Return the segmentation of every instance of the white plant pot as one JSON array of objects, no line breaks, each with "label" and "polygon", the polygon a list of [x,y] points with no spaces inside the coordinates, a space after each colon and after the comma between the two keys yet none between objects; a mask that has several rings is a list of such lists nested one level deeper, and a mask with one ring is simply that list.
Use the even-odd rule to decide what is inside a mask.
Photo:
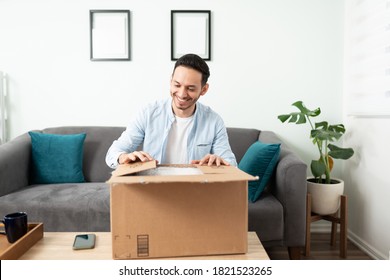
[{"label": "white plant pot", "polygon": [[311,182],[308,178],[307,183],[307,190],[311,195],[311,211],[317,214],[324,215],[328,215],[336,213],[338,211],[340,204],[340,197],[344,191],[344,181],[340,179],[332,179],[333,184],[322,184]]}]

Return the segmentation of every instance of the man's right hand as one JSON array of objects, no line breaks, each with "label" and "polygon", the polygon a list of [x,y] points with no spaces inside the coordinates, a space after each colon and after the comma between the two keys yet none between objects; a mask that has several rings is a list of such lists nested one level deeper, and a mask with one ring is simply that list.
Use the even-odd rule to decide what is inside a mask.
[{"label": "man's right hand", "polygon": [[119,164],[124,164],[133,162],[138,161],[146,162],[148,161],[155,160],[149,154],[143,151],[135,151],[131,153],[124,153],[119,156],[118,161]]}]

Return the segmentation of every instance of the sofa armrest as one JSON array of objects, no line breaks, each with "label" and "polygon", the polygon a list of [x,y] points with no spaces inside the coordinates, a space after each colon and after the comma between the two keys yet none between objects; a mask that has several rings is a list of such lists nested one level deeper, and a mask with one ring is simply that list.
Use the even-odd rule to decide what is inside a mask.
[{"label": "sofa armrest", "polygon": [[296,153],[289,149],[275,133],[270,131],[262,131],[259,136],[259,140],[266,143],[282,143],[280,156],[278,164],[276,168],[275,175],[274,185],[270,190],[276,198],[280,201],[283,206],[284,212],[284,241],[286,246],[304,246],[305,242],[305,230],[306,208],[306,198],[307,188],[306,184],[307,172],[307,165],[300,159]]},{"label": "sofa armrest", "polygon": [[29,182],[29,171],[31,155],[31,141],[29,135],[26,133],[4,144],[0,145],[0,196],[6,195],[19,189],[28,186]]}]

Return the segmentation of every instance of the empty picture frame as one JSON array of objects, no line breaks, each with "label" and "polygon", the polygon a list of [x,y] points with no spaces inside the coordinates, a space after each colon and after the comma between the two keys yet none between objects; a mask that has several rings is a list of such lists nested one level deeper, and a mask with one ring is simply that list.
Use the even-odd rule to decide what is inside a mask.
[{"label": "empty picture frame", "polygon": [[211,60],[211,10],[171,10],[171,60],[176,60],[185,54],[190,53],[196,54],[205,60]]},{"label": "empty picture frame", "polygon": [[90,59],[94,61],[113,61],[130,60],[130,10],[90,10]]}]

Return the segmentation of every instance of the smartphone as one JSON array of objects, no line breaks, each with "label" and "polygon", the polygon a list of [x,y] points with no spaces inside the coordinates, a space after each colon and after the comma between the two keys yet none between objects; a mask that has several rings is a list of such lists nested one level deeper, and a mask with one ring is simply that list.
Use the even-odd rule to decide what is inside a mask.
[{"label": "smartphone", "polygon": [[73,246],[73,250],[90,249],[94,248],[95,246],[96,235],[94,234],[78,234],[80,235],[76,235],[74,241]]}]

